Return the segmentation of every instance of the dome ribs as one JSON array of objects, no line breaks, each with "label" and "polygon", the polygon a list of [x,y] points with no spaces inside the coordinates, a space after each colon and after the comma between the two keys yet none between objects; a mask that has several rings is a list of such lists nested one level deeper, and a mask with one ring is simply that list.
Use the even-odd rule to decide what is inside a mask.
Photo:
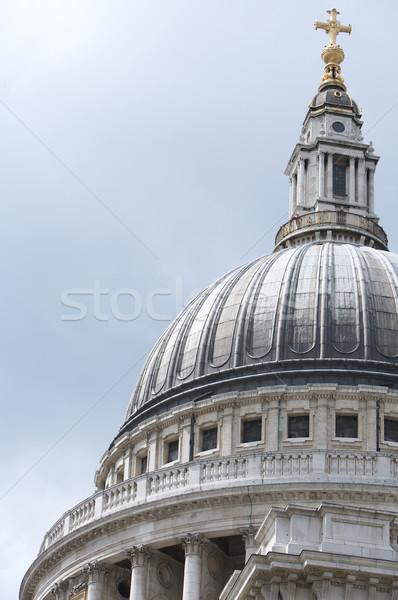
[{"label": "dome ribs", "polygon": [[253,359],[258,359],[263,358],[271,351],[275,333],[279,301],[284,273],[287,263],[292,255],[292,250],[286,250],[286,251],[274,254],[275,260],[267,264],[267,268],[262,276],[253,298],[250,302],[251,306],[248,312],[248,320],[246,342],[246,351],[248,356]]},{"label": "dome ribs", "polygon": [[[259,292],[262,287],[264,280],[279,257],[274,254],[259,261],[259,267],[246,289],[241,301],[237,322],[233,344],[233,367],[237,367],[246,363],[248,352],[248,339],[251,321],[252,321],[251,313],[253,312],[253,306],[256,307],[259,296]],[[271,343],[268,350],[266,353],[271,349]]]},{"label": "dome ribs", "polygon": [[388,358],[396,358],[398,355],[398,318],[397,279],[396,274],[391,264],[381,252],[375,256],[365,252],[364,256],[368,264],[369,273],[372,284],[370,287],[372,297],[374,321],[375,347],[380,354]]},{"label": "dome ribs", "polygon": [[298,248],[297,252],[294,252],[289,262],[283,275],[281,289],[279,299],[279,303],[277,319],[276,352],[276,362],[285,359],[285,347],[287,336],[287,324],[290,317],[290,308],[295,292],[295,287],[293,283],[295,280],[295,274],[297,270],[299,261],[305,250],[305,246]]},{"label": "dome ribs", "polygon": [[165,332],[144,366],[126,416],[126,421],[133,422],[135,416],[163,410],[174,402],[181,404],[209,394],[223,393],[238,386],[244,389],[265,385],[265,381],[291,381],[292,368],[298,372],[295,381],[324,381],[323,367],[332,360],[342,379],[351,378],[347,373],[347,361],[373,361],[384,364],[398,362],[398,257],[378,249],[330,241],[305,244],[277,252],[240,267],[221,278],[191,302]]},{"label": "dome ribs", "polygon": [[349,354],[357,351],[360,345],[360,322],[359,299],[359,291],[353,256],[348,245],[337,245],[333,247],[334,258],[330,262],[331,267],[330,288],[330,305],[331,324],[330,324],[332,348],[338,353]]}]

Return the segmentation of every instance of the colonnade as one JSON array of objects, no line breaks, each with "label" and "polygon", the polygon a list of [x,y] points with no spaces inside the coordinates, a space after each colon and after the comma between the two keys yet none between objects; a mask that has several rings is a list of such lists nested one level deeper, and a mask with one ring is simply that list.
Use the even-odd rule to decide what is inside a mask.
[{"label": "colonnade", "polygon": [[[367,206],[369,212],[374,214],[374,181],[375,165],[372,163],[366,163],[365,157],[348,156],[346,166],[348,171],[347,184],[347,199],[352,205]],[[298,159],[296,171],[290,178],[290,215],[293,216],[296,207],[304,206],[308,206],[308,159],[301,157]],[[318,165],[317,168],[317,196],[324,199],[333,200],[333,175],[334,155],[339,153],[318,151],[317,156]]]},{"label": "colonnade", "polygon": [[[80,580],[71,590],[71,586],[66,580],[55,583],[51,591],[56,600],[68,600],[71,593],[80,599],[80,593],[83,600],[105,600],[108,596],[108,577],[111,566],[97,561],[93,561],[84,566],[81,571]],[[202,560],[203,550],[209,542],[201,533],[187,533],[178,539],[184,550],[185,557],[182,600],[200,600],[202,589],[201,575],[202,571]],[[150,575],[150,561],[155,552],[149,546],[137,545],[126,550],[125,555],[130,560],[131,570],[130,600],[148,600],[148,583]],[[258,545],[255,539],[257,528],[250,526],[246,528],[241,528],[240,532],[245,543],[245,562],[256,552]]]}]

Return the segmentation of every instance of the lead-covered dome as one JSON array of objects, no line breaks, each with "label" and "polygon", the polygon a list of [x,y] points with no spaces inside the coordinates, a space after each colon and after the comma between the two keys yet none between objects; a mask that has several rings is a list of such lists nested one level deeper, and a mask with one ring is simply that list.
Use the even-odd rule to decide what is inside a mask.
[{"label": "lead-covered dome", "polygon": [[128,408],[124,429],[141,414],[148,415],[148,411],[195,399],[211,393],[254,388],[265,385],[296,384],[311,381],[353,381],[356,372],[360,374],[361,383],[394,383],[398,361],[398,256],[388,252],[349,244],[328,242],[308,244],[271,254],[236,269],[221,278],[194,299],[168,328],[155,346],[145,364]]},{"label": "lead-covered dome", "polygon": [[348,93],[339,86],[328,86],[317,93],[313,98],[309,105],[310,112],[314,114],[318,114],[325,111],[340,112],[354,117],[358,120],[360,119],[361,115],[358,105]]}]

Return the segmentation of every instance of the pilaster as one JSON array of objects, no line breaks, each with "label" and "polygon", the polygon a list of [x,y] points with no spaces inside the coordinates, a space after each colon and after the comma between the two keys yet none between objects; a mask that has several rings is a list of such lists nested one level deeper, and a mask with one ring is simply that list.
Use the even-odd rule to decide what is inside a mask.
[{"label": "pilaster", "polygon": [[148,437],[148,443],[147,441],[148,449],[148,472],[156,470],[158,460],[157,455],[158,447],[157,449],[158,441],[158,431],[153,431]]},{"label": "pilaster", "polygon": [[356,580],[356,576],[352,574],[348,574],[346,578],[345,587],[345,593],[344,600],[353,600],[353,597],[354,583]]}]

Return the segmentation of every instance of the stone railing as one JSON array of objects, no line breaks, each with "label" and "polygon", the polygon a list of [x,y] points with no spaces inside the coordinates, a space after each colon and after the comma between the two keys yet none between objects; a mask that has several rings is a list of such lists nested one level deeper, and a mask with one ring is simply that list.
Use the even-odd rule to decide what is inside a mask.
[{"label": "stone railing", "polygon": [[333,229],[335,228],[342,229],[358,230],[358,232],[372,237],[376,239],[386,248],[388,247],[388,238],[382,227],[372,220],[357,214],[350,213],[342,211],[320,211],[306,214],[290,220],[279,228],[275,241],[276,247],[286,238],[292,237],[292,235],[302,230]]},{"label": "stone railing", "polygon": [[85,523],[89,521],[94,517],[95,505],[95,499],[90,499],[78,505],[74,510],[70,511],[69,527],[70,532],[71,531],[80,527]]},{"label": "stone railing", "polygon": [[173,490],[179,489],[188,485],[189,479],[189,469],[186,465],[181,467],[175,467],[171,469],[153,473],[148,475],[148,479],[147,492],[149,496],[153,494],[159,494]]},{"label": "stone railing", "polygon": [[40,549],[41,553],[68,534],[103,517],[127,508],[138,506],[164,498],[179,496],[186,494],[226,487],[230,488],[251,485],[263,485],[279,483],[336,483],[340,484],[351,483],[382,484],[398,487],[398,454],[337,451],[320,451],[252,453],[235,456],[204,459],[181,465],[176,465],[145,474],[98,492],[75,507],[58,520],[46,535]]},{"label": "stone railing", "polygon": [[247,457],[230,457],[228,458],[221,458],[206,462],[201,464],[200,477],[201,483],[230,480],[239,479],[247,476],[248,462]]}]

